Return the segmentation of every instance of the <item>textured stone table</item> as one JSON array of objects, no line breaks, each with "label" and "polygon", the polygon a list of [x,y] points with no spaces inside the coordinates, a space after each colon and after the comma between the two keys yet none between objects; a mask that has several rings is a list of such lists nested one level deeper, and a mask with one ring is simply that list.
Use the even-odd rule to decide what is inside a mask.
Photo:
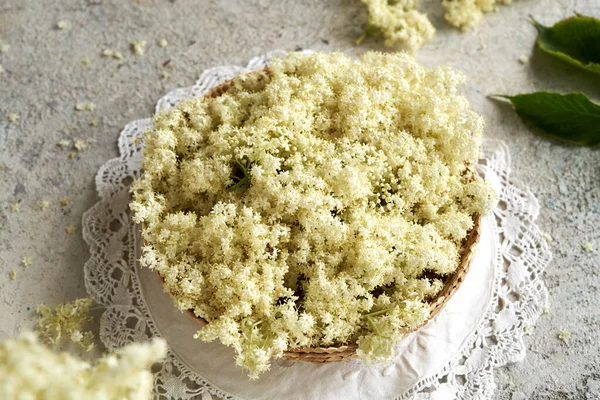
[{"label": "textured stone table", "polygon": [[[360,34],[367,14],[358,0],[241,0],[213,1],[181,0],[74,0],[50,1],[1,0],[0,5],[0,38],[12,47],[0,57],[4,72],[0,77],[0,223],[0,340],[31,327],[36,319],[30,309],[41,302],[53,304],[86,295],[81,269],[89,254],[80,229],[81,214],[97,201],[93,179],[100,164],[117,155],[116,140],[124,123],[151,115],[157,99],[171,89],[191,85],[204,68],[226,64],[244,64],[252,57],[273,49],[343,50],[357,55],[368,49],[383,49],[371,38],[358,48],[352,44]],[[497,371],[497,399],[600,399],[600,256],[600,153],[596,150],[561,145],[532,133],[507,106],[496,104],[485,97],[493,92],[513,94],[545,89],[561,91],[584,90],[595,99],[600,99],[600,78],[581,72],[532,49],[536,33],[528,21],[529,13],[546,25],[577,12],[600,17],[600,0],[520,0],[487,16],[475,30],[462,34],[442,23],[442,11],[437,1],[426,1],[423,8],[428,10],[439,32],[418,54],[418,58],[427,65],[444,63],[461,68],[470,77],[462,90],[487,120],[486,135],[506,140],[512,151],[514,176],[528,184],[541,203],[540,227],[552,236],[553,261],[545,274],[550,294],[550,313],[541,317],[532,335],[526,338],[528,350],[526,361]],[[70,151],[56,145],[63,139],[83,139],[89,148],[69,158]],[[137,58],[130,49],[134,40],[147,40],[146,55]],[[124,59],[105,58],[100,55],[107,48],[123,53]],[[76,103],[94,102],[95,111],[74,111]],[[556,338],[560,328],[572,332],[568,345]],[[66,19],[73,25],[67,30],[56,29],[56,23]],[[24,269],[20,259],[30,255],[33,264]],[[595,249],[585,253],[581,244],[591,242]],[[163,49],[156,44],[163,36],[170,44]],[[18,113],[19,120],[8,123],[8,113]],[[517,61],[522,54],[531,58],[525,66]],[[7,276],[11,268],[18,272],[13,282]],[[46,211],[38,208],[39,201],[49,201]],[[72,224],[79,228],[70,235],[65,230]],[[10,212],[14,203],[19,203],[20,213]],[[68,198],[68,205],[60,205],[61,198]],[[88,57],[90,65],[81,62]]]}]

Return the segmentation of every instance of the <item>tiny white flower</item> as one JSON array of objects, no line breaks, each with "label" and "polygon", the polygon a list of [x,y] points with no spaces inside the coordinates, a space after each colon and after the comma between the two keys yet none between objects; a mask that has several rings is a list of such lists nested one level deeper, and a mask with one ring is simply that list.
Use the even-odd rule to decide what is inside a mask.
[{"label": "tiny white flower", "polygon": [[589,242],[586,242],[581,245],[581,246],[584,251],[590,253],[594,251],[594,247],[593,243]]},{"label": "tiny white flower", "polygon": [[83,338],[83,334],[78,330],[76,330],[71,333],[70,340],[75,343],[76,343],[80,342]]},{"label": "tiny white flower", "polygon": [[146,43],[146,41],[142,40],[137,40],[132,43],[132,49],[135,55],[140,56],[144,55],[145,51]]},{"label": "tiny white flower", "polygon": [[565,343],[568,343],[570,339],[571,335],[571,334],[568,330],[564,329],[561,329],[557,335],[559,339]]},{"label": "tiny white flower", "polygon": [[60,30],[67,30],[71,28],[71,24],[70,21],[64,20],[62,20],[57,22],[56,27]]}]

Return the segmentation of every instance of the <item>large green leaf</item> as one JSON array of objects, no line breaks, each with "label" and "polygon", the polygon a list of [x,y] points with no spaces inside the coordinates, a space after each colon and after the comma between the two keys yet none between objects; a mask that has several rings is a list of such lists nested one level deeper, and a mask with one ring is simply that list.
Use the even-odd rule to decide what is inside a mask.
[{"label": "large green leaf", "polygon": [[522,94],[513,96],[497,95],[489,96],[493,98],[503,98],[510,101],[521,118],[546,135],[562,141],[578,145],[593,146],[600,143],[600,105],[593,102],[581,92],[563,95],[557,93],[537,92],[528,94]]},{"label": "large green leaf", "polygon": [[544,51],[578,67],[600,74],[600,20],[592,17],[578,15],[563,20],[550,27],[545,27],[532,18],[532,22],[538,32],[537,45]]}]

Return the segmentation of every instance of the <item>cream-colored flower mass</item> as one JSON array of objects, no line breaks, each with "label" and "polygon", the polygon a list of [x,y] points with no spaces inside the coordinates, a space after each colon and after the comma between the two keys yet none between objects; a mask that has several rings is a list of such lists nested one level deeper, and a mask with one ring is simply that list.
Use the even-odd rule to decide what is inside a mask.
[{"label": "cream-colored flower mass", "polygon": [[0,399],[9,400],[150,400],[153,386],[153,377],[148,367],[166,355],[166,342],[162,339],[155,339],[149,343],[133,343],[118,350],[113,354],[104,356],[93,366],[67,353],[56,353],[39,343],[34,334],[26,334],[17,339],[8,339],[0,344]]},{"label": "cream-colored flower mass", "polygon": [[[417,11],[419,0],[360,0],[368,7],[368,23],[364,34],[358,39],[357,44],[361,42],[365,37],[374,34],[383,35],[385,47],[400,47],[413,52],[417,50],[434,37],[435,29],[429,19],[427,14]],[[444,17],[449,24],[464,31],[469,29],[478,24],[485,13],[496,11],[499,3],[508,4],[513,0],[442,0],[442,5],[446,11]]]},{"label": "cream-colored flower mass", "polygon": [[463,30],[467,30],[479,23],[484,13],[496,11],[499,3],[510,4],[513,0],[442,0],[442,5],[446,10],[445,19],[452,25]]},{"label": "cream-colored flower mass", "polygon": [[226,93],[214,98],[191,98],[155,116],[154,129],[147,134],[142,177],[134,183],[132,208],[136,223],[144,223],[142,265],[160,272],[179,310],[191,310],[209,323],[196,334],[204,341],[218,340],[236,349],[237,364],[249,370],[251,378],[268,369],[271,358],[280,356],[285,349],[303,346],[329,346],[358,342],[358,355],[365,360],[386,360],[394,355],[394,346],[402,337],[400,329],[414,329],[429,318],[429,300],[441,290],[443,277],[457,269],[462,242],[473,225],[473,215],[487,213],[493,206],[496,194],[480,179],[473,180],[472,164],[477,160],[484,123],[456,88],[464,79],[462,74],[448,67],[423,68],[410,55],[369,53],[356,61],[340,53],[304,55],[296,52],[281,60],[274,60],[268,69],[240,74]]},{"label": "cream-colored flower mass", "polygon": [[399,0],[392,3],[388,0],[361,0],[368,8],[369,16],[368,29],[376,29],[384,38],[384,45],[388,47],[394,47],[400,45],[404,46],[411,51],[417,51],[422,45],[433,37],[435,33],[435,29],[429,20],[426,14],[417,11],[418,0]]},{"label": "cream-colored flower mass", "polygon": [[40,338],[46,342],[56,346],[61,345],[65,340],[69,340],[89,352],[94,349],[94,335],[92,331],[86,331],[85,328],[93,319],[89,312],[94,300],[90,298],[81,298],[69,303],[59,304],[52,308],[42,304],[36,308],[39,317],[38,322],[38,327]]}]

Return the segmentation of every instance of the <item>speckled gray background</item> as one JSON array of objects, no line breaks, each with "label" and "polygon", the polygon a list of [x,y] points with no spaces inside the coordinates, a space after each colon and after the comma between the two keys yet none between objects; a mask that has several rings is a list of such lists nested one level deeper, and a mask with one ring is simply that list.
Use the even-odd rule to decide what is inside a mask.
[{"label": "speckled gray background", "polygon": [[[371,38],[358,49],[352,44],[361,31],[367,14],[358,0],[229,0],[225,1],[165,0],[0,0],[0,38],[12,47],[0,57],[4,72],[0,77],[0,175],[0,340],[33,325],[34,315],[28,308],[43,302],[51,304],[85,295],[81,268],[89,253],[80,233],[81,214],[97,201],[93,179],[99,166],[117,154],[116,139],[125,123],[151,115],[157,99],[171,89],[191,85],[205,67],[227,64],[244,64],[252,57],[274,49],[342,50],[355,54],[381,46]],[[539,226],[553,237],[554,260],[544,275],[550,292],[550,314],[542,316],[532,335],[526,338],[528,350],[526,361],[497,370],[497,399],[600,399],[600,256],[600,151],[561,145],[533,134],[509,108],[485,99],[488,93],[519,93],[545,89],[561,91],[582,90],[600,100],[600,78],[581,72],[532,49],[536,33],[527,21],[529,13],[546,25],[577,12],[600,17],[600,0],[519,0],[488,16],[475,30],[462,34],[442,23],[442,11],[437,1],[423,1],[438,29],[437,37],[420,51],[417,57],[427,65],[446,63],[463,69],[470,78],[462,90],[487,120],[486,135],[506,140],[512,151],[514,176],[528,184],[541,203]],[[83,138],[90,147],[73,159],[56,145],[61,139]],[[136,58],[129,49],[131,41],[147,40],[146,55]],[[96,111],[76,112],[73,107],[84,100],[96,103]],[[123,52],[124,60],[101,58],[105,47]],[[558,340],[557,334],[562,327],[573,333],[569,345]],[[32,256],[33,265],[25,269],[19,262],[23,256]],[[55,29],[61,19],[73,23],[70,30]],[[591,254],[582,250],[582,243],[591,242],[596,248]],[[51,204],[47,211],[38,210],[37,203],[45,200]],[[156,40],[163,37],[170,42],[166,48],[157,47]],[[526,66],[517,61],[521,54],[532,57]],[[20,120],[9,124],[7,115],[15,111]],[[64,229],[74,223],[79,229],[69,236]],[[7,278],[11,268],[19,274],[14,282]],[[58,200],[67,196],[71,204],[62,208]],[[21,211],[13,214],[10,206],[18,201]],[[91,65],[80,63],[89,56]],[[161,79],[163,70],[171,75]],[[88,124],[97,119],[97,128]]]}]

